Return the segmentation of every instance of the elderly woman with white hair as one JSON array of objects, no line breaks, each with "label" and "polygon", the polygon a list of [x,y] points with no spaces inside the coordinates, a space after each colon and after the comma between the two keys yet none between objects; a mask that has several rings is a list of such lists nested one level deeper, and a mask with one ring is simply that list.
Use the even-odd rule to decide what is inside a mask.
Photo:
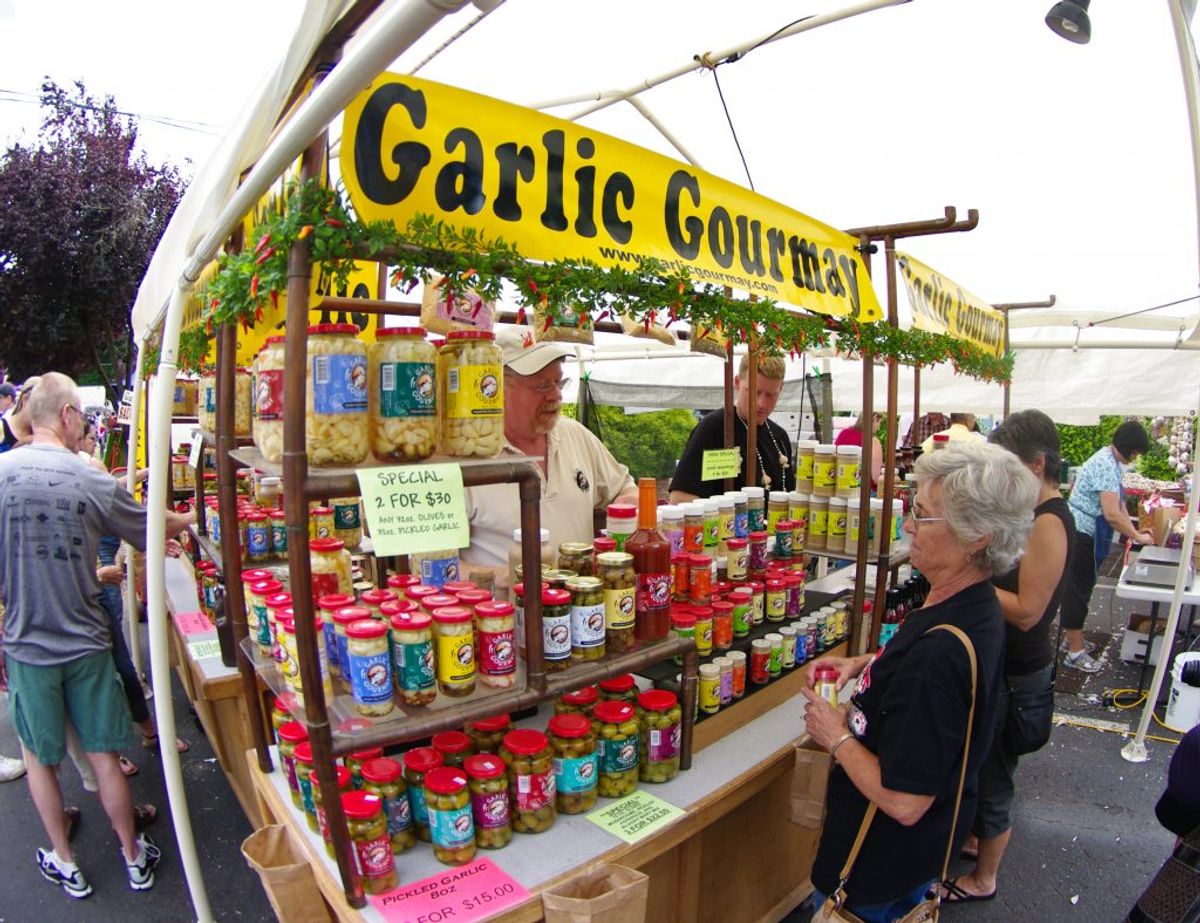
[{"label": "elderly woman with white hair", "polygon": [[[985,443],[961,442],[922,457],[917,464],[918,490],[904,529],[912,536],[910,559],[931,584],[924,606],[912,612],[883,649],[861,657],[819,659],[809,666],[806,686],[812,686],[817,667],[830,666],[838,673],[837,687],[857,681],[848,706],[834,707],[806,687],[806,733],[835,758],[828,785],[826,819],[812,873],[815,906],[837,902],[868,923],[897,920],[921,902],[933,882],[940,879],[949,850],[957,850],[968,833],[975,812],[976,778],[992,737],[1004,654],[1004,619],[990,577],[1010,571],[1026,546],[1039,485],[1013,453]],[[962,640],[943,626],[957,628],[970,641],[976,666]],[[967,760],[961,807],[955,815],[965,752]],[[844,869],[860,832],[863,843],[849,870]]]}]

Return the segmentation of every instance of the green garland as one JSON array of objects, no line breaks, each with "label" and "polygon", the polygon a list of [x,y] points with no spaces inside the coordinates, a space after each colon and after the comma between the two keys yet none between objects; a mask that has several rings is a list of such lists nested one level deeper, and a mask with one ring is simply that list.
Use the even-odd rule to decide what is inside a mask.
[{"label": "green garland", "polygon": [[585,259],[536,262],[523,257],[513,244],[418,214],[402,231],[389,221],[363,223],[352,217],[341,192],[312,180],[289,188],[285,210],[269,215],[253,232],[254,247],[222,255],[216,275],[203,292],[202,334],[210,335],[215,324],[240,323],[245,330],[262,320],[264,310],[286,290],[288,254],[295,243],[308,240],[313,261],[338,284],[347,282],[356,260],[377,260],[392,266],[391,283],[408,289],[441,274],[439,285],[446,298],[454,298],[471,289],[486,301],[499,299],[506,278],[516,287],[520,323],[531,309],[545,313],[545,327],[561,316],[578,316],[581,327],[623,314],[646,326],[681,323],[718,329],[733,341],[792,355],[830,345],[835,334],[837,348],[845,353],[889,358],[918,368],[949,361],[957,372],[992,382],[1010,382],[1014,357],[993,357],[974,345],[943,335],[898,330],[885,322],[863,324],[848,318],[832,318],[786,309],[767,298],[753,301],[728,297],[721,286],[696,282],[686,270],[671,270],[658,260],[646,259],[633,268],[603,267]]}]

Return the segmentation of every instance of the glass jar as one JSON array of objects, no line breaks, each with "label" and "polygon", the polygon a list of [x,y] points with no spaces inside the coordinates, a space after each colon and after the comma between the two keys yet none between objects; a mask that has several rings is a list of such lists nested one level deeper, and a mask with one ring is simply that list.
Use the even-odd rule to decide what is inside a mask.
[{"label": "glass jar", "polygon": [[702,502],[694,501],[683,505],[683,537],[682,552],[686,554],[698,554],[703,552],[704,544],[704,508]]},{"label": "glass jar", "polygon": [[807,537],[808,509],[809,497],[801,492],[792,492],[789,497],[789,513],[788,518],[793,522],[793,555],[799,555],[804,551]]},{"label": "glass jar", "polygon": [[315,833],[319,833],[319,826],[316,819],[315,806],[313,796],[311,775],[315,766],[311,743],[308,739],[295,744],[293,755],[298,788],[300,795],[300,802],[299,807],[303,810],[307,826]]},{"label": "glass jar", "polygon": [[749,559],[748,542],[747,538],[731,538],[727,544],[727,578],[731,581],[738,581],[745,580],[748,575],[748,563]]},{"label": "glass jar", "polygon": [[591,718],[599,696],[598,688],[594,685],[562,694],[555,702],[554,709],[556,715],[579,714]]},{"label": "glass jar", "polygon": [[813,478],[812,495],[828,499],[834,495],[836,486],[836,462],[835,447],[831,444],[818,444],[813,450]]},{"label": "glass jar", "polygon": [[[250,583],[243,583],[243,589],[247,619],[247,631],[259,646],[260,650],[270,649],[272,643],[271,638],[270,618],[266,602],[267,598],[281,593],[283,589],[282,584],[270,577],[266,577]],[[243,572],[244,579],[247,572]]]},{"label": "glass jar", "polygon": [[747,658],[744,651],[731,651],[726,656],[731,663],[732,685],[732,695],[734,699],[741,699],[745,693],[747,669]]},{"label": "glass jar", "polygon": [[570,623],[571,657],[572,661],[591,661],[603,659],[606,651],[606,630],[604,585],[600,578],[588,576],[577,576],[567,580],[567,588],[571,595]]},{"label": "glass jar", "polygon": [[593,577],[593,547],[591,543],[573,542],[559,544],[557,564],[558,568],[574,571],[579,577]]},{"label": "glass jar", "polygon": [[797,450],[797,460],[796,487],[798,491],[805,493],[813,493],[813,482],[815,455],[815,451],[818,444],[817,440],[798,440],[796,444]]},{"label": "glass jar", "polygon": [[658,783],[669,781],[678,774],[681,737],[681,711],[675,694],[662,690],[649,690],[638,695],[638,717],[640,729],[640,781]]},{"label": "glass jar", "polygon": [[453,767],[440,767],[430,771],[425,779],[426,798],[434,857],[446,865],[464,865],[474,858],[476,849],[471,797],[467,785],[467,775],[461,769]]},{"label": "glass jar", "polygon": [[636,704],[638,690],[634,676],[630,673],[626,673],[603,680],[598,685],[600,701],[619,701],[631,704]]},{"label": "glass jar", "polygon": [[209,433],[215,433],[216,395],[216,383],[215,372],[210,369],[203,372],[200,379],[197,413],[199,427]]},{"label": "glass jar", "polygon": [[748,485],[742,491],[747,497],[747,527],[748,533],[766,530],[766,519],[765,492],[763,488],[758,486]]},{"label": "glass jar", "polygon": [[620,798],[633,793],[637,789],[639,774],[639,727],[634,706],[624,701],[605,701],[597,704],[593,713],[593,719],[596,725],[598,765],[598,795],[608,798]]},{"label": "glass jar", "polygon": [[465,728],[465,732],[472,742],[475,752],[479,754],[498,754],[504,735],[515,728],[508,712],[469,722]]},{"label": "glass jar", "polygon": [[[331,859],[335,857],[334,848],[330,834],[328,822],[324,807],[322,792],[315,769],[310,774],[310,781],[314,804],[315,813],[319,831],[324,842],[325,850]],[[340,766],[335,766],[334,770],[338,794],[353,790],[352,781],[352,776],[349,770]]]},{"label": "glass jar", "polygon": [[827,542],[829,507],[829,498],[815,493],[809,497],[809,520],[806,547],[810,549],[822,550],[827,547]]},{"label": "glass jar", "polygon": [[349,548],[357,548],[362,542],[362,530],[359,498],[355,497],[330,499],[330,505],[332,512],[332,537],[339,539]]},{"label": "glass jar", "polygon": [[636,619],[636,579],[632,555],[624,552],[605,552],[596,557],[597,576],[603,581],[605,603],[606,649],[608,653],[622,653],[633,645]]},{"label": "glass jar", "polygon": [[713,647],[713,611],[711,606],[692,606],[691,613],[695,619],[695,638],[698,655],[702,658],[711,656]]},{"label": "glass jar", "polygon": [[778,522],[787,518],[789,503],[789,494],[785,491],[773,491],[768,493],[766,528],[768,535],[774,535]]},{"label": "glass jar", "polygon": [[727,600],[716,600],[711,604],[712,620],[712,650],[717,651],[726,651],[732,647],[734,635],[733,626],[733,603]]},{"label": "glass jar", "polygon": [[309,512],[309,540],[316,539],[333,538],[333,512],[332,507],[317,505],[311,508]]},{"label": "glass jar", "polygon": [[312,592],[315,599],[328,594],[339,594],[354,595],[350,555],[342,541],[331,538],[310,539],[309,546]]},{"label": "glass jar", "polygon": [[363,619],[350,624],[345,628],[348,641],[348,677],[357,712],[368,717],[379,717],[389,714],[394,709],[391,665],[388,644],[388,627],[376,619]]},{"label": "glass jar", "polygon": [[[522,581],[523,541],[521,529],[514,529],[513,534],[513,542],[509,547],[507,556],[509,576],[509,586],[514,587]],[[539,543],[539,554],[543,570],[555,568],[554,548],[551,543],[549,530],[544,528],[540,530]]]},{"label": "glass jar", "polygon": [[413,462],[427,459],[436,448],[437,430],[435,372],[436,350],[425,338],[426,331],[421,327],[393,327],[377,329],[375,342],[368,348],[369,376],[368,404],[370,419],[370,441],[372,454],[379,460]]},{"label": "glass jar", "polygon": [[251,414],[252,402],[253,380],[250,368],[238,367],[236,371],[234,381],[235,385],[234,404],[234,435],[240,437],[250,437],[252,430]]},{"label": "glass jar", "polygon": [[[388,623],[390,616],[385,616],[381,609],[383,605],[400,602],[394,590],[371,588],[360,593],[358,599],[359,604],[368,609],[372,618]],[[409,604],[405,599],[404,603]],[[402,611],[412,611],[406,609]],[[394,612],[390,614],[398,614]]]},{"label": "glass jar", "polygon": [[515,685],[517,657],[515,637],[515,617],[513,604],[506,602],[489,600],[477,604],[474,608],[478,635],[478,667],[479,681],[482,685],[493,688],[510,688]]},{"label": "glass jar", "polygon": [[414,826],[411,808],[403,775],[404,770],[400,763],[390,758],[380,757],[362,762],[361,769],[362,790],[379,796],[383,801],[389,836],[394,855],[404,851],[417,844],[417,836]]},{"label": "glass jar", "polygon": [[616,551],[624,551],[625,542],[637,529],[637,507],[627,504],[612,504],[607,507],[606,531],[608,536],[616,542]]},{"label": "glass jar", "polygon": [[277,745],[280,741],[279,730],[283,725],[294,721],[291,709],[294,705],[294,697],[287,692],[283,692],[273,698],[271,712],[272,734]]},{"label": "glass jar", "polygon": [[748,587],[739,587],[729,594],[729,601],[732,605],[732,629],[734,638],[743,638],[747,636],[754,622],[753,613],[753,591]]},{"label": "glass jar", "polygon": [[266,563],[270,558],[270,533],[268,517],[264,512],[252,512],[247,514],[247,538],[246,555],[247,561],[253,564]]},{"label": "glass jar", "polygon": [[444,765],[461,769],[465,759],[474,753],[471,737],[462,731],[450,730],[437,733],[431,739],[431,744],[442,756]]},{"label": "glass jar", "polygon": [[508,778],[504,761],[492,753],[470,756],[464,763],[471,800],[476,846],[483,849],[496,849],[504,847],[512,840],[512,824]]},{"label": "glass jar", "polygon": [[706,605],[711,602],[712,584],[712,557],[706,554],[693,554],[689,560],[688,595],[690,603],[698,605]]},{"label": "glass jar", "polygon": [[420,577],[423,584],[438,590],[447,583],[458,580],[460,569],[460,561],[457,548],[424,552],[417,552],[409,555],[409,562],[412,573]]},{"label": "glass jar", "polygon": [[828,500],[826,548],[831,551],[845,552],[846,548],[845,544],[847,525],[847,503],[844,498],[834,497]]},{"label": "glass jar", "polygon": [[424,780],[428,772],[443,765],[441,754],[431,747],[420,747],[409,751],[403,755],[404,774],[407,785],[413,824],[419,838],[426,842],[430,841],[428,815],[425,798]]},{"label": "glass jar", "polygon": [[[299,782],[295,753],[297,746],[308,741],[308,731],[300,721],[288,721],[280,726],[278,733],[279,739],[278,750],[281,764],[290,791],[293,804],[300,810],[304,809]],[[309,752],[311,760],[311,747]]]},{"label": "glass jar", "polygon": [[436,357],[437,409],[440,418],[439,451],[452,456],[489,458],[499,454],[504,442],[503,357],[491,331],[459,330],[449,332]]},{"label": "glass jar", "polygon": [[275,509],[268,512],[271,554],[273,559],[286,561],[288,556],[286,513],[281,509]]},{"label": "glass jar", "polygon": [[794,555],[794,523],[790,520],[785,518],[776,523],[774,556],[777,562],[790,563]]},{"label": "glass jar", "polygon": [[835,483],[835,496],[845,499],[859,495],[861,483],[861,463],[862,447],[851,445],[836,446],[835,453],[836,468]]},{"label": "glass jar", "polygon": [[719,691],[720,683],[720,667],[714,663],[706,663],[699,666],[698,705],[699,710],[707,714],[715,714],[719,709],[721,704]]},{"label": "glass jar", "polygon": [[363,789],[361,769],[363,764],[371,760],[383,758],[383,747],[371,747],[346,754],[343,758],[343,765],[351,772],[355,789]]},{"label": "glass jar", "polygon": [[[297,704],[302,707],[306,691],[303,687],[296,644],[296,627],[293,618],[286,618],[281,621],[287,658],[280,663],[280,670],[296,697]],[[326,702],[331,702],[333,698],[333,691],[326,650],[324,644],[318,644],[317,649],[319,675]],[[323,638],[323,622],[318,615],[314,620],[314,630],[318,638]]]},{"label": "glass jar", "polygon": [[[351,679],[350,672],[348,627],[355,622],[371,619],[370,610],[363,606],[352,605],[333,610],[334,657],[338,664],[338,672],[346,690],[350,689]],[[343,599],[348,597],[344,594],[330,594],[327,598]]]},{"label": "glass jar", "polygon": [[544,668],[547,673],[559,672],[568,668],[570,664],[572,651],[571,634],[571,594],[566,590],[550,588],[541,591]]},{"label": "glass jar", "polygon": [[[672,614],[671,618],[673,634],[678,637],[691,639],[695,644],[696,634],[696,616],[690,612],[677,612]],[[675,663],[682,664],[683,654],[678,654],[673,657]]]},{"label": "glass jar", "polygon": [[278,627],[280,614],[291,610],[292,598],[290,593],[279,593],[266,597],[265,601],[267,617],[264,628],[260,622],[258,642],[259,652],[265,658],[278,659]]},{"label": "glass jar", "polygon": [[548,725],[550,743],[554,753],[554,771],[557,813],[574,814],[584,813],[594,807],[597,795],[597,772],[596,739],[590,719],[583,715],[566,714],[551,718]]},{"label": "glass jar", "polygon": [[368,368],[365,347],[358,337],[359,329],[354,324],[319,324],[308,327],[306,375],[306,448],[309,464],[315,467],[356,465],[365,460],[369,452],[367,397]]},{"label": "glass jar", "polygon": [[506,764],[513,812],[513,827],[516,832],[539,833],[551,828],[556,816],[553,751],[545,734],[531,729],[517,729],[505,735],[499,755]]},{"label": "glass jar", "polygon": [[282,460],[283,444],[283,383],[285,362],[284,335],[267,337],[255,363],[254,378],[254,398],[252,412],[252,429],[254,445],[267,461],[276,464]]},{"label": "glass jar", "polygon": [[436,654],[436,674],[438,691],[445,695],[453,697],[464,697],[474,691],[476,670],[474,655],[474,630],[472,613],[463,607],[453,606],[443,606],[432,612],[434,645]]},{"label": "glass jar", "polygon": [[356,867],[359,872],[363,889],[367,894],[379,894],[394,890],[398,885],[398,877],[395,868],[387,821],[384,811],[383,800],[377,795],[363,791],[354,791],[342,794],[342,803],[354,854]]}]

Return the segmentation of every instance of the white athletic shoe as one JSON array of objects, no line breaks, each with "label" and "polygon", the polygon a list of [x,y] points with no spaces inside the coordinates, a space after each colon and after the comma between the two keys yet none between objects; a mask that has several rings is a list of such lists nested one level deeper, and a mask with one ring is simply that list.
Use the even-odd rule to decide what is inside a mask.
[{"label": "white athletic shoe", "polygon": [[151,889],[155,882],[154,870],[161,857],[161,852],[152,839],[146,833],[138,835],[139,854],[137,860],[133,862],[125,860],[130,886],[133,890],[142,891]]},{"label": "white athletic shoe", "polygon": [[6,782],[15,780],[20,778],[26,774],[26,767],[24,761],[18,758],[0,757],[0,782]]}]

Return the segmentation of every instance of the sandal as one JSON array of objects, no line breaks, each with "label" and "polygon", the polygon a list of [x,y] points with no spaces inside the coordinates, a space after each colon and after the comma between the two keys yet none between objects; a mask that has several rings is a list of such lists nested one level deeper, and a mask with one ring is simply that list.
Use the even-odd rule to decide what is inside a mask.
[{"label": "sandal", "polygon": [[81,809],[77,806],[69,806],[64,808],[64,814],[67,820],[67,837],[68,841],[72,841],[81,821]]},{"label": "sandal", "polygon": [[[159,734],[150,735],[142,734],[142,744],[143,748],[154,751],[158,751],[160,745]],[[176,738],[176,749],[178,753],[187,753],[190,749],[190,744],[185,740],[181,738]]]},{"label": "sandal", "polygon": [[949,878],[941,883],[941,903],[950,904],[991,901],[998,895],[998,888],[985,895],[978,895],[968,892],[957,884],[959,878]]},{"label": "sandal", "polygon": [[139,767],[123,755],[120,755],[118,760],[121,771],[126,778],[130,778],[138,775],[140,771]]},{"label": "sandal", "polygon": [[157,809],[152,803],[134,804],[133,811],[135,825],[135,829],[140,831],[154,822],[157,818]]}]

